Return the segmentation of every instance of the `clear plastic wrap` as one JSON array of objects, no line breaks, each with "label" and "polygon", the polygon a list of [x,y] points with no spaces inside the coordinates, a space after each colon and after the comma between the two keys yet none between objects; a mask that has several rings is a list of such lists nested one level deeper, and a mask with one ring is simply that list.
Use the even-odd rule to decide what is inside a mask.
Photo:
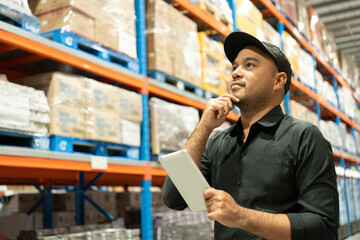
[{"label": "clear plastic wrap", "polygon": [[309,41],[311,38],[310,29],[309,18],[308,13],[306,8],[306,4],[305,0],[297,0],[297,1],[298,21],[297,26],[300,32],[304,34],[307,38]]},{"label": "clear plastic wrap", "polygon": [[264,41],[271,43],[281,48],[281,37],[279,32],[273,28],[271,24],[270,25],[267,21],[263,21],[263,27],[264,37]]},{"label": "clear plastic wrap", "polygon": [[45,1],[41,0],[29,0],[30,6],[33,11],[41,20],[41,31],[44,32],[56,29],[61,29],[64,31],[70,31],[77,34],[94,41],[104,46],[127,55],[135,59],[137,58],[136,45],[136,33],[135,20],[136,20],[134,0],[61,0],[63,1],[49,0]]},{"label": "clear plastic wrap", "polygon": [[357,107],[356,102],[352,94],[349,89],[343,87],[339,87],[337,92],[340,106],[340,110],[348,116],[353,119],[355,118],[355,114]]},{"label": "clear plastic wrap", "polygon": [[151,98],[150,101],[151,127],[151,138],[152,154],[158,154],[161,152],[174,151],[182,149],[185,145],[187,141],[199,120],[199,114],[197,109],[190,107],[183,106],[167,102],[163,100],[156,98]]},{"label": "clear plastic wrap", "polygon": [[[51,120],[49,126],[50,134],[110,142],[135,146],[140,146],[140,123],[142,120],[142,98],[140,94],[123,89],[91,79],[80,76],[58,72],[53,72],[30,77],[17,81],[23,84],[44,90],[47,96],[51,109]],[[43,114],[33,114],[29,117],[38,117],[38,122],[48,123],[49,120]],[[38,101],[46,101],[43,90],[41,97],[39,92],[34,99],[38,99]]]},{"label": "clear plastic wrap", "polygon": [[26,0],[0,0],[0,4],[4,5],[11,9],[13,9],[21,13],[28,15],[32,15],[32,13],[29,7],[28,1]]},{"label": "clear plastic wrap", "polygon": [[310,21],[309,23],[310,25],[311,40],[315,47],[322,52],[324,52],[324,47],[323,49],[324,43],[324,36],[326,40],[326,37],[325,28],[322,22],[320,21],[319,16],[311,7],[308,7],[307,9]]},{"label": "clear plastic wrap", "polygon": [[46,126],[49,122],[49,107],[43,91],[36,90],[30,87],[23,86],[9,82],[4,81],[0,81],[0,104],[2,107],[0,110],[0,127],[3,128],[17,130],[28,133],[33,133],[46,134],[47,132]]},{"label": "clear plastic wrap", "polygon": [[299,75],[301,81],[310,87],[314,89],[315,89],[315,64],[313,59],[311,55],[306,52],[305,50],[301,49],[300,48],[299,59],[299,67],[301,72],[300,77]]},{"label": "clear plastic wrap", "polygon": [[148,0],[146,8],[147,40],[148,69],[155,69],[176,77],[201,87],[201,64],[200,49],[197,34],[197,25],[173,7],[161,0]]},{"label": "clear plastic wrap", "polygon": [[323,77],[319,71],[316,71],[317,92],[317,93],[329,102],[334,106],[336,107],[338,106],[338,102],[335,91],[333,87],[333,86],[323,79]]},{"label": "clear plastic wrap", "polygon": [[320,120],[319,127],[320,130],[325,138],[330,142],[332,146],[339,148],[342,147],[342,140],[340,135],[338,126],[337,125],[334,121],[330,121]]}]

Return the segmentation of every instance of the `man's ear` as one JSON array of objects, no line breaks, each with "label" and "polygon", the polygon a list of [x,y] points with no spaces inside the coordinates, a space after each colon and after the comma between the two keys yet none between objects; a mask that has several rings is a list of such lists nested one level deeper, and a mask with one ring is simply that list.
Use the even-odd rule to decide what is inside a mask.
[{"label": "man's ear", "polygon": [[284,72],[278,72],[280,73],[276,73],[275,79],[274,90],[284,89],[284,87],[287,81],[287,74]]}]

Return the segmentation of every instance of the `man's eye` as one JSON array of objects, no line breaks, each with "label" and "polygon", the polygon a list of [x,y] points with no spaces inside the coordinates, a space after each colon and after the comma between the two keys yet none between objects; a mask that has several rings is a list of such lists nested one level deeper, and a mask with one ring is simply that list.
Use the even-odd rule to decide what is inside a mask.
[{"label": "man's eye", "polygon": [[234,71],[238,68],[234,66],[233,68],[232,66],[232,71]]},{"label": "man's eye", "polygon": [[251,63],[247,63],[246,66],[247,67],[254,67],[255,65]]}]

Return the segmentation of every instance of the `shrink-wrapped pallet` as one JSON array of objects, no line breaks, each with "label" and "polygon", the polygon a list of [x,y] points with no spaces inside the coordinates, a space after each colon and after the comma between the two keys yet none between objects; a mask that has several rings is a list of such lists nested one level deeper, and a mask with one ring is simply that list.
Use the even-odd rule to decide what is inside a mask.
[{"label": "shrink-wrapped pallet", "polygon": [[197,109],[190,107],[183,106],[172,103],[167,102],[163,100],[156,98],[151,98],[150,101],[151,127],[151,145],[153,154],[158,154],[162,152],[174,151],[182,149],[185,145],[187,141],[199,120],[199,114]]}]

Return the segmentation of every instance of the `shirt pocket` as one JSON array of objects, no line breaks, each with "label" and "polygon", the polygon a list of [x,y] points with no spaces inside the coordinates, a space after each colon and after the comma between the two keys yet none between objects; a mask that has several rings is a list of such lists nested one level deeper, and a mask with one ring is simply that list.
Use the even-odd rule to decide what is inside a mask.
[{"label": "shirt pocket", "polygon": [[293,194],[295,190],[294,178],[292,173],[291,162],[290,158],[282,157],[268,157],[264,156],[261,158],[255,159],[251,165],[251,169],[249,169],[252,181],[249,190],[250,195],[259,202],[284,202],[290,198]]}]

